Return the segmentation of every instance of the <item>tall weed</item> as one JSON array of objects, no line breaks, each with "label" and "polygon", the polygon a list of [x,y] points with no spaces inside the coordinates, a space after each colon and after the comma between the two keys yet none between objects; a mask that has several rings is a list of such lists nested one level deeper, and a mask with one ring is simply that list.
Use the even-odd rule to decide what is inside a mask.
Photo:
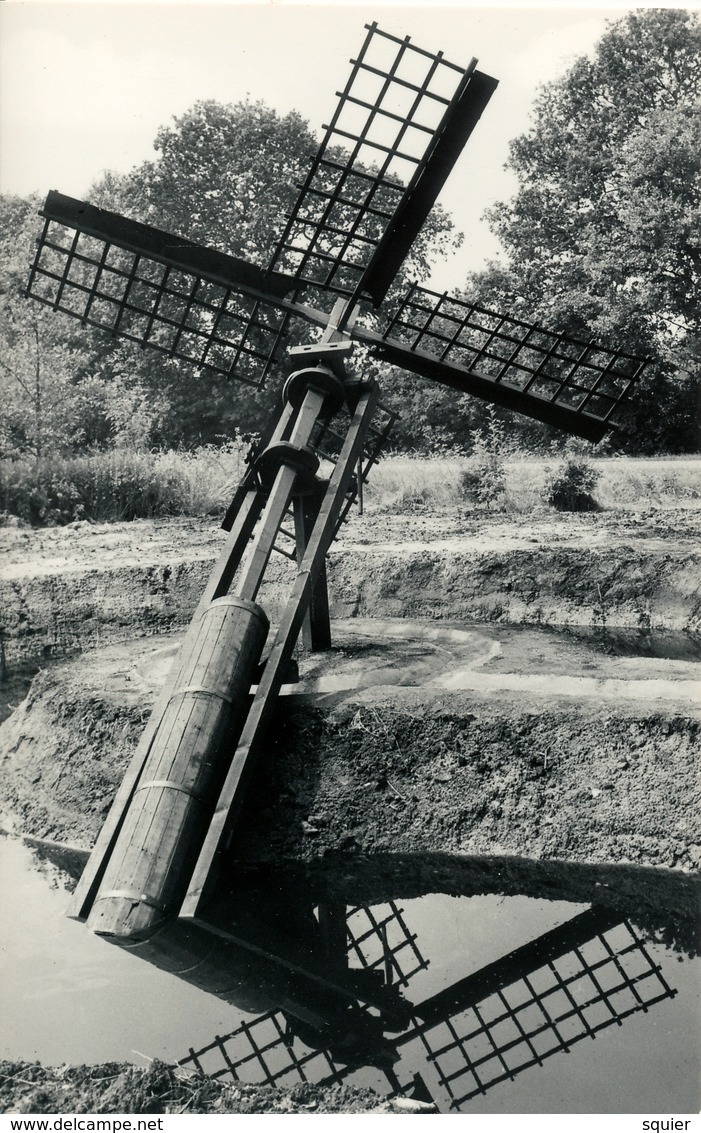
[{"label": "tall weed", "polygon": [[505,459],[510,450],[505,427],[493,406],[489,406],[483,427],[473,431],[471,435],[472,451],[468,458],[460,479],[460,489],[461,497],[466,503],[492,511],[503,511],[506,505],[506,472]]},{"label": "tall weed", "polygon": [[68,458],[56,456],[42,460],[26,459],[0,462],[0,510],[36,526],[60,525],[83,519],[104,522],[174,515],[194,515],[224,512],[243,470],[243,459],[247,446],[238,439],[221,448],[206,446],[191,453],[174,451],[161,453],[137,452],[121,449]]},{"label": "tall weed", "polygon": [[460,481],[465,463],[464,458],[455,456],[427,457],[398,454],[383,459],[373,468],[368,485],[363,489],[368,511],[401,514],[428,509],[438,510],[451,506],[460,498]]}]

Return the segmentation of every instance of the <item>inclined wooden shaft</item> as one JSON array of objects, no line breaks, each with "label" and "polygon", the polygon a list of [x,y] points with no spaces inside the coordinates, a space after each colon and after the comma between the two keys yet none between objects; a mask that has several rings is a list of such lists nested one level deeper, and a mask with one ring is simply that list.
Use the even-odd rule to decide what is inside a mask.
[{"label": "inclined wooden shaft", "polygon": [[[166,919],[177,915],[212,818],[212,814],[248,711],[248,697],[267,637],[269,625],[266,615],[254,601],[297,479],[297,470],[283,462],[275,475],[260,520],[260,528],[241,567],[235,595],[218,597],[201,612],[195,635],[170,685],[172,690],[154,732],[147,755],[87,919],[87,926],[97,933],[126,939],[147,937]],[[307,444],[326,397],[321,391],[309,387],[296,413],[290,436],[291,447],[299,449]]]},{"label": "inclined wooden shaft", "polygon": [[193,649],[182,661],[174,689],[150,749],[149,755],[87,922],[89,928],[102,935],[145,936],[164,918],[175,915],[210,821],[211,812],[226,772],[233,739],[243,723],[252,673],[259,662],[268,631],[268,620],[259,606],[234,596],[216,599],[203,614]]}]

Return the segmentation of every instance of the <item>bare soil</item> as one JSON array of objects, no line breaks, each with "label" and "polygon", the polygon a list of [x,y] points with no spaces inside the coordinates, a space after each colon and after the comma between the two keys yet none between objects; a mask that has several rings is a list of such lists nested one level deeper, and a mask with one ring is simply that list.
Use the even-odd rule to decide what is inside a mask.
[{"label": "bare soil", "polygon": [[[670,539],[676,552],[697,549],[700,518],[698,509],[683,507],[647,508],[565,515],[545,508],[532,510],[527,516],[482,512],[460,508],[447,508],[439,514],[428,513],[352,515],[335,546],[366,545],[390,550],[402,545],[466,547],[490,551],[545,543],[551,547],[558,544],[607,547],[627,542],[643,547],[670,550]],[[0,527],[0,549],[3,559],[3,577],[25,578],[40,573],[52,575],[107,564],[112,568],[147,564],[179,557],[212,559],[225,538],[216,520],[207,517],[140,520],[103,524],[80,521],[54,528]]]},{"label": "bare soil", "polygon": [[[696,763],[700,709],[697,661],[640,656],[641,645],[633,642],[632,657],[616,651],[617,635],[589,636],[520,627],[476,626],[469,630],[401,621],[340,624],[337,652],[321,662],[323,676],[302,669],[301,694],[282,702],[279,722],[253,794],[256,803],[240,835],[241,853],[253,860],[311,860],[336,852],[450,852],[460,854],[515,854],[537,859],[675,866],[696,871],[701,857],[697,834],[701,784]],[[305,697],[305,685],[317,692]]]},{"label": "bare soil", "polygon": [[[355,516],[330,552],[328,568],[333,617],[403,617],[505,624],[564,625],[695,630],[701,626],[701,551],[698,538],[699,511],[680,508],[564,516],[544,510],[524,516],[481,514],[453,508],[437,514]],[[214,521],[178,519],[102,525],[82,522],[51,530],[0,529],[3,564],[0,574],[0,624],[6,673],[90,647],[143,634],[170,633],[187,625],[225,536]],[[290,563],[274,555],[260,601],[273,619],[278,616],[289,592]]]},{"label": "bare soil", "polygon": [[157,1062],[145,1069],[117,1063],[82,1066],[45,1067],[37,1063],[0,1061],[0,1111],[6,1113],[119,1114],[262,1114],[326,1114],[351,1113],[396,1114],[416,1112],[437,1112],[434,1106],[405,1099],[391,1101],[368,1089],[344,1085],[320,1089],[308,1084],[285,1088],[238,1083],[233,1084],[185,1073]]},{"label": "bare soil", "polygon": [[[450,852],[464,854],[519,854],[531,857],[698,868],[701,852],[698,818],[701,789],[695,759],[700,717],[694,661],[610,655],[607,642],[531,629],[476,627],[471,631],[407,622],[362,623],[338,625],[333,653],[302,662],[300,685],[287,686],[241,832],[241,853],[250,861],[313,860],[332,852]],[[35,678],[28,696],[0,729],[7,811],[19,832],[90,847],[97,834],[176,649],[167,639],[143,639],[98,650],[47,669]]]}]

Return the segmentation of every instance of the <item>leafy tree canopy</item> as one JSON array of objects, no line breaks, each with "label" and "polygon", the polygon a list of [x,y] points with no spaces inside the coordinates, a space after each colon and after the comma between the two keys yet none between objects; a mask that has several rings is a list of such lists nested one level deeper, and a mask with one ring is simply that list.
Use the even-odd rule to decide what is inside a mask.
[{"label": "leafy tree canopy", "polygon": [[694,402],[699,383],[699,306],[701,275],[701,22],[696,14],[682,9],[635,10],[610,26],[591,58],[581,57],[562,78],[541,88],[530,130],[511,144],[509,164],[520,184],[514,199],[495,206],[488,216],[506,251],[506,265],[493,266],[470,281],[469,291],[494,305],[513,304],[550,325],[580,336],[589,336],[653,358],[633,406],[621,443],[627,449],[684,451],[694,447]]},{"label": "leafy tree canopy", "polygon": [[297,195],[296,187],[317,147],[306,122],[295,112],[282,117],[261,103],[246,102],[232,107],[205,100],[196,104],[170,125],[159,128],[154,143],[157,158],[137,166],[121,180],[110,175],[94,186],[90,197],[99,204],[221,250],[263,264],[267,262],[283,222]]}]

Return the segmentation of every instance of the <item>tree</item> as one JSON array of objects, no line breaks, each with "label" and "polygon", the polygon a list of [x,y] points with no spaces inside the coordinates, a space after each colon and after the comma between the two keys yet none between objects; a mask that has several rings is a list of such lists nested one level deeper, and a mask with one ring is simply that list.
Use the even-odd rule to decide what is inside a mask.
[{"label": "tree", "polygon": [[0,196],[0,383],[4,411],[0,417],[0,456],[32,455],[38,459],[88,446],[139,439],[143,442],[153,423],[132,370],[128,372],[118,366],[103,366],[104,341],[85,333],[73,319],[24,298],[38,221],[39,199]]},{"label": "tree", "polygon": [[[122,180],[110,173],[92,188],[91,199],[104,207],[115,208],[148,223],[174,231],[209,246],[267,267],[319,144],[307,122],[295,111],[283,116],[259,101],[226,105],[210,100],[198,102],[180,117],[158,131],[153,145],[158,157],[137,167]],[[425,278],[434,259],[459,245],[461,239],[445,211],[437,207],[416,240],[401,277]]]},{"label": "tree", "polygon": [[493,266],[470,281],[470,292],[495,305],[511,304],[549,325],[650,356],[653,361],[633,402],[620,445],[627,449],[685,451],[694,446],[694,401],[701,379],[698,357],[701,268],[701,24],[697,15],[686,10],[644,9],[630,13],[610,26],[592,56],[579,58],[564,77],[541,88],[531,129],[511,144],[509,165],[520,181],[514,200],[492,208],[489,218],[507,253],[506,266]]},{"label": "tree", "polygon": [[69,340],[59,334],[49,311],[24,300],[22,293],[26,284],[31,244],[30,232],[36,227],[37,201],[3,195],[0,199],[0,222],[2,265],[0,272],[0,383],[2,390],[3,412],[0,416],[0,456],[27,454],[40,458],[56,451],[66,450],[81,439],[80,396],[73,379],[81,357]]},{"label": "tree", "polygon": [[154,143],[157,159],[140,164],[121,180],[110,175],[91,190],[91,200],[153,225],[164,228],[214,248],[265,265],[269,259],[281,227],[297,196],[297,187],[317,147],[307,123],[295,112],[282,116],[258,101],[226,106],[211,100],[197,103],[171,124],[159,128]]}]

